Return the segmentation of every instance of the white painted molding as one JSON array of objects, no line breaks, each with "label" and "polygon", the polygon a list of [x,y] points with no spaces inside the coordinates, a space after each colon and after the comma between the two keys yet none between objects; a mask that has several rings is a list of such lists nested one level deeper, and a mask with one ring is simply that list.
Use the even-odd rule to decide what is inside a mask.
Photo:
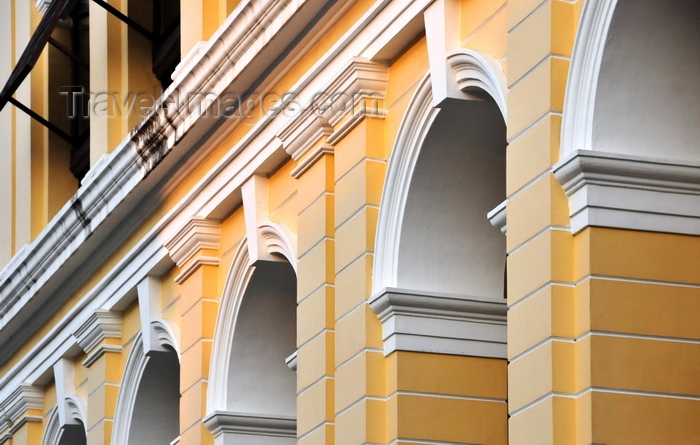
[{"label": "white painted molding", "polygon": [[180,328],[171,320],[158,318],[150,321],[150,330],[154,335],[157,342],[157,350],[162,351],[167,351],[163,348],[168,347],[175,351],[180,357]]},{"label": "white painted molding", "polygon": [[[314,96],[301,113],[286,124],[278,134],[287,153],[295,160],[301,160],[324,137],[330,139],[336,125],[349,115],[349,121],[356,125],[361,121],[352,117],[382,117],[387,113],[384,109],[384,101],[388,80],[388,66],[360,58],[353,58],[333,80]],[[314,162],[307,162],[304,171]],[[377,101],[367,108],[367,102]],[[350,128],[343,128],[343,136]],[[316,152],[315,161],[319,158]],[[336,135],[334,141],[339,140]],[[302,173],[296,172],[296,176]]]},{"label": "white painted molding", "polygon": [[398,258],[400,238],[405,207],[412,176],[422,144],[439,110],[432,106],[432,88],[429,74],[420,82],[409,104],[399,129],[392,151],[381,199],[378,221],[373,271],[373,292],[375,293],[384,288],[397,287]]},{"label": "white painted molding", "polygon": [[432,106],[438,106],[446,99],[461,96],[453,80],[451,71],[447,65],[447,54],[459,48],[460,34],[461,1],[457,0],[436,0],[424,11],[425,28],[428,50],[432,91]]},{"label": "white painted molding", "polygon": [[22,415],[28,410],[32,409],[39,410],[43,410],[44,396],[44,388],[25,383],[20,385],[12,392],[8,398],[0,403],[0,410],[3,412],[7,422],[11,424],[16,424]]},{"label": "white painted molding", "polygon": [[323,137],[331,134],[333,130],[332,126],[328,122],[321,114],[316,104],[310,103],[296,118],[291,120],[288,125],[279,132],[278,136],[282,143],[286,152],[291,156],[293,160],[299,160]]},{"label": "white painted molding", "polygon": [[219,312],[217,318],[213,342],[207,394],[207,412],[226,411],[227,407],[228,387],[228,369],[233,343],[232,339],[240,308],[246,290],[255,270],[249,259],[247,242],[244,238],[241,242],[233,259],[231,267],[225,283],[221,299]]},{"label": "white painted molding", "polygon": [[165,352],[151,321],[157,319],[161,316],[161,297],[162,285],[159,277],[145,276],[142,281],[138,283],[137,288],[141,326],[143,352],[146,354],[152,351]]},{"label": "white painted molding", "polygon": [[60,426],[73,425],[83,425],[87,424],[87,420],[85,416],[87,407],[86,401],[81,397],[75,395],[75,382],[74,362],[72,358],[62,358],[55,363],[53,368],[57,402],[57,407]]},{"label": "white painted molding", "polygon": [[143,352],[142,334],[138,333],[135,339],[124,369],[124,374],[122,378],[115,411],[111,443],[114,445],[128,445],[128,436],[131,429],[131,423],[139,386],[148,361],[148,356]]},{"label": "white painted molding", "polygon": [[500,230],[503,234],[507,234],[507,223],[506,210],[507,200],[504,201],[487,214],[487,218],[492,225],[496,228]]},{"label": "white painted molding", "polygon": [[[506,122],[507,120],[507,104],[506,99],[508,90],[507,85],[507,80],[500,64],[489,55],[472,50],[464,49],[451,53],[447,58],[448,63],[454,72],[456,84],[460,90],[471,98],[475,98],[470,94],[478,90],[486,92],[497,104]],[[477,100],[480,100],[476,95]]]},{"label": "white painted molding", "polygon": [[178,267],[182,267],[191,259],[202,250],[218,250],[220,242],[221,230],[220,223],[216,221],[196,217],[189,220],[182,229],[171,238],[165,245],[171,257]]},{"label": "white painted molding", "polygon": [[588,150],[579,150],[571,154],[554,166],[554,173],[568,197],[572,232],[577,233],[589,226],[594,226],[696,235],[700,235],[700,163],[694,162],[672,161]]},{"label": "white painted molding", "polygon": [[90,353],[97,345],[107,338],[121,338],[122,326],[122,313],[101,309],[97,309],[78,329],[74,334],[77,339],[79,345],[86,353]]},{"label": "white painted molding", "polygon": [[614,11],[618,0],[599,0],[585,2],[574,46],[567,83],[565,100],[563,112],[561,146],[561,160],[576,150],[592,150],[592,134],[595,103],[602,60]]},{"label": "white painted molding", "polygon": [[58,408],[54,408],[51,413],[47,422],[43,437],[41,444],[44,445],[58,445],[62,431],[61,432],[62,426],[59,417]]},{"label": "white painted molding", "polygon": [[259,224],[258,232],[263,241],[267,251],[273,258],[282,257],[289,262],[295,271],[297,271],[297,236],[286,225],[267,221]]},{"label": "white painted molding", "polygon": [[[135,336],[132,348],[124,368],[124,373],[121,382],[114,418],[114,423],[111,443],[114,445],[128,445],[128,436],[131,430],[131,424],[135,405],[141,380],[149,360],[149,356],[144,352],[142,331]],[[179,345],[175,338],[169,337],[170,329],[159,329],[160,334],[159,338],[162,338],[161,346],[167,346]],[[175,353],[180,357],[180,353],[179,349],[175,349]]]},{"label": "white painted molding", "polygon": [[285,362],[290,369],[296,372],[297,371],[298,363],[298,350],[297,350],[285,359]]},{"label": "white painted molding", "polygon": [[304,158],[300,160],[297,166],[292,170],[291,175],[294,179],[298,179],[319,160],[325,155],[334,155],[334,149],[332,145],[328,144],[323,144],[321,145],[317,145],[316,148],[310,150]]},{"label": "white painted molding", "polygon": [[204,423],[207,428],[211,432],[215,439],[226,434],[232,434],[248,436],[281,437],[296,439],[297,428],[296,427],[296,419],[283,417],[273,417],[257,416],[246,414],[235,413],[226,411],[215,411],[209,415],[204,419]]},{"label": "white painted molding", "polygon": [[449,295],[391,288],[376,293],[368,302],[381,321],[384,344],[384,354],[388,355],[397,350],[501,358],[507,358],[506,301],[475,299],[463,296]]},{"label": "white painted molding", "polygon": [[269,218],[269,196],[268,179],[258,175],[254,175],[242,185],[241,189],[245,222],[247,239],[249,260],[252,264],[260,260],[273,261],[280,261],[281,259],[277,257],[272,257],[268,252],[264,240],[259,231],[259,224],[267,222]]},{"label": "white painted molding", "polygon": [[42,16],[45,14],[48,9],[49,5],[51,4],[53,0],[36,0],[36,7],[39,12]]}]

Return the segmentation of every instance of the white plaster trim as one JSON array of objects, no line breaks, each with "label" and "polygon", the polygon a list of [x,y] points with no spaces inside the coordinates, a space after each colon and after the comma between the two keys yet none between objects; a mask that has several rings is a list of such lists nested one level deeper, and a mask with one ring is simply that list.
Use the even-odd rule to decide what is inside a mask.
[{"label": "white plaster trim", "polygon": [[165,352],[153,327],[150,321],[161,317],[161,297],[162,285],[159,277],[146,276],[137,286],[140,320],[141,321],[142,343],[144,350],[144,354],[154,351]]},{"label": "white plaster trim", "polygon": [[606,43],[617,0],[598,0],[585,2],[573,50],[566,91],[563,113],[561,147],[561,159],[565,158],[569,154],[577,150],[592,150],[592,138],[593,120],[599,75]]},{"label": "white plaster trim", "polygon": [[117,353],[121,353],[123,347],[120,345],[100,344],[99,346],[90,353],[82,363],[83,366],[87,368],[91,367],[94,363],[106,353],[109,352]]},{"label": "white plaster trim", "polygon": [[507,217],[506,210],[507,200],[505,200],[487,214],[487,218],[492,225],[496,228],[500,230],[503,234],[507,234]]},{"label": "white plaster trim", "polygon": [[180,357],[180,330],[173,320],[157,318],[150,321],[150,328],[156,339],[160,351],[165,351],[164,346],[168,346],[177,353],[178,357]]},{"label": "white plaster trim", "polygon": [[47,422],[47,426],[46,426],[41,444],[44,445],[58,445],[61,433],[62,426],[59,419],[58,408],[54,408],[51,413]]},{"label": "white plaster trim", "polygon": [[325,155],[334,155],[334,149],[332,145],[324,144],[318,146],[307,154],[298,164],[291,172],[291,176],[296,179],[298,179],[310,168],[320,159]]},{"label": "white plaster trim", "polygon": [[297,236],[286,225],[267,221],[260,223],[258,227],[258,231],[268,252],[273,258],[278,257],[284,257],[285,260],[288,261],[295,271],[297,271]]},{"label": "white plaster trim", "polygon": [[207,395],[207,412],[220,411],[225,411],[227,407],[228,381],[228,367],[233,343],[232,339],[240,306],[249,283],[255,270],[255,266],[251,265],[248,254],[248,244],[245,238],[240,244],[232,262],[231,268],[227,277],[221,299],[219,312],[217,318],[213,343]]},{"label": "white plaster trim", "polygon": [[489,55],[472,50],[464,49],[452,53],[446,58],[455,75],[455,80],[459,90],[468,95],[476,90],[481,90],[489,94],[497,104],[506,122],[507,120],[507,104],[506,99],[508,90],[507,85],[507,80],[500,64]]},{"label": "white plaster trim", "polygon": [[85,425],[87,420],[85,416],[87,405],[85,400],[81,397],[75,395],[75,373],[74,369],[75,365],[73,359],[69,358],[61,358],[53,367],[56,392],[58,414],[60,426],[73,425]]},{"label": "white plaster trim", "polygon": [[297,350],[285,359],[285,362],[289,368],[290,369],[296,372],[297,371],[298,363],[298,350]]},{"label": "white plaster trim", "polygon": [[11,424],[16,423],[23,413],[30,409],[43,410],[44,396],[44,389],[30,384],[21,384],[10,394],[8,398],[0,402],[0,410]]},{"label": "white plaster trim", "polygon": [[88,354],[94,347],[107,338],[121,338],[122,326],[122,314],[119,312],[115,312],[103,309],[97,309],[92,314],[76,331],[74,334],[80,347]]},{"label": "white plaster trim", "polygon": [[554,166],[554,173],[568,196],[572,232],[577,233],[589,226],[594,226],[696,235],[700,235],[700,162],[671,161],[587,150],[579,150],[571,154]]},{"label": "white plaster trim", "polygon": [[269,221],[269,192],[268,179],[259,175],[254,175],[241,186],[242,199],[250,264],[253,264],[260,260],[282,260],[278,258],[272,258],[267,250],[264,239],[259,232],[259,224]]},{"label": "white plaster trim", "polygon": [[502,301],[478,299],[469,297],[390,288],[380,291],[370,298],[369,304],[381,321],[384,344],[384,354],[388,355],[398,350],[499,358],[507,358],[506,301]]},{"label": "white plaster trim", "polygon": [[215,411],[204,419],[204,424],[216,439],[223,434],[235,434],[261,436],[276,437],[296,438],[296,419],[283,417],[278,417],[258,416],[247,414],[236,413],[225,411]]},{"label": "white plaster trim", "polygon": [[122,378],[115,411],[112,438],[111,443],[115,445],[127,445],[128,437],[130,430],[133,413],[140,382],[148,362],[148,356],[143,353],[142,334],[139,332],[135,339],[124,369],[124,374]]},{"label": "white plaster trim", "polygon": [[373,293],[388,287],[397,287],[398,257],[404,211],[412,176],[422,144],[439,110],[432,106],[432,88],[429,74],[421,80],[402,120],[392,152],[382,194],[378,220],[373,272]]},{"label": "white plaster trim", "polygon": [[[114,421],[111,444],[116,445],[128,445],[128,436],[130,432],[133,413],[140,382],[149,360],[149,356],[144,353],[142,332],[139,332],[134,340],[132,348],[124,368],[124,373],[122,378],[114,417]],[[171,331],[168,329],[162,329],[163,342],[162,346],[167,345],[171,346],[179,344],[173,337],[167,338]],[[179,360],[180,354],[179,349],[175,349]]]},{"label": "white plaster trim", "polygon": [[456,98],[461,95],[454,82],[447,61],[447,54],[459,47],[460,39],[460,29],[461,5],[459,0],[436,0],[424,11],[425,30],[428,49],[433,105],[437,107],[447,98]]},{"label": "white plaster trim", "polygon": [[196,217],[188,221],[183,228],[168,241],[165,246],[174,262],[181,267],[200,251],[203,249],[218,250],[220,245],[221,227],[219,222]]}]

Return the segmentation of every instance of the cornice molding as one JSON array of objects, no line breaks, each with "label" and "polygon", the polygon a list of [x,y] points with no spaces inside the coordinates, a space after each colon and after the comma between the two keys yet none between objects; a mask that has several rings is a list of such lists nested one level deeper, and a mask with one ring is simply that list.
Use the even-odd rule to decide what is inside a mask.
[{"label": "cornice molding", "polygon": [[185,264],[199,252],[204,249],[213,250],[218,250],[220,244],[221,230],[221,226],[219,222],[210,220],[203,218],[193,218],[186,223],[184,227],[165,244],[166,249],[177,266],[181,267]]},{"label": "cornice molding", "polygon": [[207,428],[212,434],[216,438],[222,435],[231,434],[276,437],[296,438],[297,428],[296,423],[296,419],[284,417],[277,417],[228,412],[226,411],[215,411],[204,418],[204,423]]},{"label": "cornice molding", "polygon": [[[299,176],[319,158],[319,152],[326,151],[360,121],[365,117],[378,117],[383,118],[386,113],[383,103],[388,82],[388,66],[361,58],[355,58],[324,88],[316,94],[299,115],[292,119],[278,132],[278,136],[288,154],[297,161],[303,158],[325,138],[333,141],[322,145],[323,150],[315,149],[307,160],[302,161],[305,167],[295,169],[295,177]],[[336,125],[346,118],[353,124],[348,128],[343,128],[340,137],[334,133]],[[375,101],[374,108],[368,108],[367,102]]]},{"label": "cornice molding", "polygon": [[506,358],[507,354],[506,316],[507,308],[505,300],[501,301],[480,299],[469,297],[392,288],[388,288],[380,291],[370,298],[369,304],[382,324],[385,356],[398,350],[500,358]]},{"label": "cornice molding", "polygon": [[121,338],[122,328],[122,314],[119,312],[115,312],[103,309],[97,309],[77,330],[74,334],[80,347],[87,353],[89,353],[106,338]]},{"label": "cornice molding", "polygon": [[16,427],[24,413],[30,409],[43,410],[44,398],[44,388],[29,384],[22,384],[12,392],[8,398],[0,403],[0,410],[3,414],[5,427],[12,425]]},{"label": "cornice molding", "polygon": [[589,226],[594,226],[696,235],[700,235],[700,207],[697,200],[700,195],[700,163],[658,159],[587,150],[577,150],[554,166],[554,173],[568,197],[572,232],[577,233]]}]

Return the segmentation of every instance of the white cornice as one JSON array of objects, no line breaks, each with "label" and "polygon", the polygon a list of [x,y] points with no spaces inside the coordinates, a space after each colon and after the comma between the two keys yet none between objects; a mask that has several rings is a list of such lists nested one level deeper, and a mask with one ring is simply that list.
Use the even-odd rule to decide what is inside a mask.
[{"label": "white cornice", "polygon": [[221,227],[219,222],[209,220],[202,218],[193,218],[169,241],[165,245],[165,246],[174,262],[181,267],[200,251],[204,249],[214,250],[218,250],[221,236]]},{"label": "white cornice", "polygon": [[685,234],[700,235],[700,163],[663,160],[587,150],[580,150],[574,152],[554,166],[554,173],[568,196],[572,232],[577,233],[589,226],[595,226]]},{"label": "white cornice", "polygon": [[[384,101],[388,80],[388,66],[360,58],[353,58],[349,64],[328,84],[314,95],[310,102],[296,118],[290,120],[278,134],[287,153],[295,160],[302,159],[324,136],[329,137],[338,123],[349,115],[349,121],[356,121],[355,116],[384,117]],[[374,108],[367,108],[367,102],[375,101]]]},{"label": "white cornice", "polygon": [[44,398],[44,389],[30,384],[22,384],[10,394],[8,398],[0,403],[0,408],[3,413],[6,420],[13,424],[16,423],[23,413],[30,409],[43,410]]},{"label": "white cornice", "polygon": [[235,434],[259,436],[264,436],[296,438],[296,419],[283,417],[275,417],[260,415],[254,415],[221,411],[216,411],[204,418],[204,423],[215,438],[223,434]]},{"label": "white cornice", "polygon": [[506,330],[506,301],[487,300],[461,296],[388,288],[376,293],[369,301],[370,307],[378,316],[382,324],[385,356],[397,350],[502,358],[506,358],[507,353],[506,346],[507,339]]},{"label": "white cornice", "polygon": [[122,326],[122,318],[121,313],[101,309],[97,309],[80,327],[74,334],[77,339],[79,346],[88,354],[93,348],[107,338],[121,338]]},{"label": "white cornice", "polygon": [[507,235],[507,219],[506,210],[507,200],[505,200],[487,214],[487,218],[492,225],[503,233]]}]

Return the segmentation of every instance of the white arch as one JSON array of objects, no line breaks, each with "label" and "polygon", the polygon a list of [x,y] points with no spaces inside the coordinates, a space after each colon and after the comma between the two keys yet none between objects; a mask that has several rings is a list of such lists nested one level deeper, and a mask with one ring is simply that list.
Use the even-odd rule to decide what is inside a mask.
[{"label": "white arch", "polygon": [[[228,387],[228,366],[233,344],[233,336],[240,307],[255,268],[250,262],[247,238],[243,238],[236,252],[225,283],[215,329],[207,395],[207,412],[225,411],[227,407]],[[259,225],[260,234],[264,237],[269,253],[285,257],[296,273],[297,269],[296,261],[295,236],[284,226],[270,222]]]},{"label": "white arch", "polygon": [[[131,351],[126,363],[117,401],[111,444],[116,445],[128,445],[132,419],[140,383],[149,360],[144,351],[142,334],[140,331],[134,339]],[[179,345],[173,336],[170,324],[162,320],[153,320],[152,325],[157,328],[160,345],[174,348]],[[179,349],[175,349],[179,361],[180,357]]]},{"label": "white arch", "polygon": [[219,312],[217,318],[213,343],[207,397],[207,413],[226,410],[228,387],[228,360],[230,356],[233,343],[231,337],[235,329],[235,325],[242,300],[256,266],[250,265],[247,240],[245,237],[241,242],[235,255],[223,290]]},{"label": "white arch", "polygon": [[592,150],[593,121],[595,104],[600,71],[607,38],[613,16],[618,0],[586,1],[575,42],[567,84],[563,114],[560,159],[564,158],[569,154],[577,150]]},{"label": "white arch", "polygon": [[61,427],[58,413],[58,409],[57,407],[52,410],[48,420],[47,425],[45,429],[42,441],[42,445],[56,445],[59,443],[61,431]]},{"label": "white arch", "polygon": [[[399,247],[407,198],[413,174],[422,145],[439,111],[432,104],[432,89],[429,73],[420,82],[409,104],[405,115],[401,123],[392,151],[381,200],[375,246],[373,273],[373,295],[385,288],[397,287]],[[507,114],[506,103],[507,89],[506,79],[498,63],[487,55],[471,50],[460,50],[448,56],[448,61],[455,73],[455,81],[460,89],[468,95],[476,90],[482,90],[492,98],[499,108],[505,121]]]},{"label": "white arch", "polygon": [[[58,445],[63,434],[65,425],[61,425],[58,407],[55,407],[49,416],[42,440],[42,445]],[[71,417],[76,423],[69,426],[72,428],[82,428],[85,435],[87,435],[86,426],[87,424],[83,409],[80,405],[79,399],[73,396],[69,396],[65,398],[70,408]]]}]

